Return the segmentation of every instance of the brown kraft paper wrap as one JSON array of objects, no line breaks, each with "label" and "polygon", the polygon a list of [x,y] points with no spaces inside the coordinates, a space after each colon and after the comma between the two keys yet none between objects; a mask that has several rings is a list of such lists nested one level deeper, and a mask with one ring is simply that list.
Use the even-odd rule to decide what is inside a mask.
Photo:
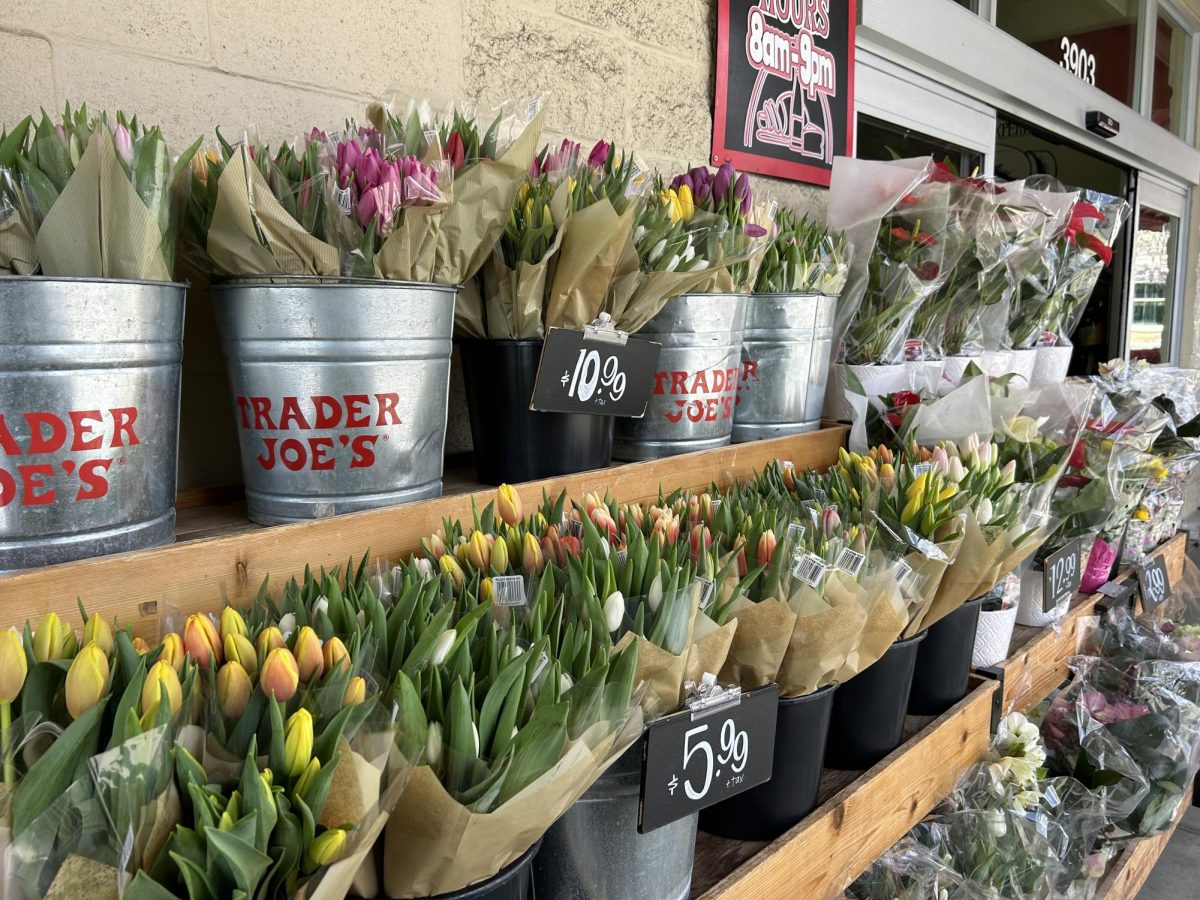
[{"label": "brown kraft paper wrap", "polygon": [[[502,156],[495,160],[482,160],[454,177],[451,201],[438,233],[433,282],[444,284],[462,284],[475,275],[483,265],[502,234],[521,182],[526,177],[540,138],[545,110],[539,112]],[[484,336],[477,323],[481,323],[482,309],[466,307],[460,302],[456,317],[460,330],[478,337]]]},{"label": "brown kraft paper wrap", "polygon": [[44,219],[36,237],[37,256],[45,276],[116,278],[136,280],[171,281],[172,273],[163,256],[162,235],[157,220],[138,195],[123,167],[108,129],[100,129],[95,133],[70,179]]},{"label": "brown kraft paper wrap", "polygon": [[546,304],[546,327],[580,328],[592,322],[604,308],[605,298],[625,246],[632,234],[636,213],[636,205],[631,203],[623,215],[618,215],[608,199],[602,199],[568,217],[560,231],[561,245]]},{"label": "brown kraft paper wrap", "polygon": [[861,584],[866,590],[865,596],[869,599],[864,622],[856,648],[849,654],[836,679],[840,683],[848,680],[877,661],[900,636],[909,622],[906,604],[890,571],[864,578]]},{"label": "brown kraft paper wrap", "polygon": [[399,223],[395,229],[384,241],[374,256],[374,265],[379,277],[390,280],[430,283],[434,281],[437,239],[441,223],[448,209],[447,203],[430,206],[411,206],[399,211]]},{"label": "brown kraft paper wrap", "polygon": [[973,513],[969,512],[966,519],[962,543],[952,565],[948,568],[937,587],[936,596],[915,630],[909,629],[912,634],[929,627],[981,593],[978,589],[981,582],[988,580],[994,571],[1005,543],[995,532],[979,525]]},{"label": "brown kraft paper wrap", "polygon": [[276,199],[256,166],[249,162],[247,149],[243,144],[228,162],[219,179],[216,203],[207,241],[207,250],[217,274],[227,276],[260,275],[320,276],[335,277],[341,274],[338,250],[308,233]]},{"label": "brown kraft paper wrap", "polygon": [[490,813],[473,813],[452,798],[429,767],[421,766],[413,772],[389,820],[385,833],[384,886],[389,898],[426,897],[451,892],[492,877],[522,855],[592,785],[597,777],[642,733],[642,718],[636,711],[628,722],[608,735],[588,741],[590,736],[603,733],[603,722],[569,745],[559,763],[507,802]]},{"label": "brown kraft paper wrap", "polygon": [[718,675],[722,670],[739,626],[736,618],[723,625],[719,625],[702,611],[696,616],[692,638],[692,642],[687,651],[683,679],[684,684],[690,681],[700,684],[705,673]]},{"label": "brown kraft paper wrap", "polygon": [[735,605],[731,621],[738,623],[719,679],[722,684],[737,684],[744,690],[752,690],[775,681],[789,646],[798,616],[787,604],[776,598],[765,599],[757,604],[743,597]]},{"label": "brown kraft paper wrap", "polygon": [[541,261],[535,264],[519,262],[516,270],[506,267],[499,247],[495,250],[491,261],[483,270],[484,294],[487,318],[487,336],[492,339],[536,339],[543,336],[542,316],[545,300],[546,284],[557,262],[555,252],[560,245],[563,233],[561,229]]},{"label": "brown kraft paper wrap", "polygon": [[[6,216],[0,209],[0,274],[9,275],[27,275],[35,273],[39,264],[37,255],[35,231],[24,213],[19,208],[8,209]],[[0,200],[14,199],[17,204],[24,202],[19,198],[4,198],[4,189],[0,187]],[[0,173],[0,179],[4,178],[4,173]]]},{"label": "brown kraft paper wrap", "polygon": [[641,706],[645,720],[649,721],[677,711],[681,704],[687,654],[675,655],[644,638],[628,631],[613,648],[613,654],[618,653],[631,643],[636,642],[638,654],[634,680],[635,690],[644,685]]},{"label": "brown kraft paper wrap", "polygon": [[778,675],[781,697],[800,697],[835,682],[847,659],[856,650],[868,618],[856,585],[853,589],[841,583],[841,574],[835,571],[829,577],[823,598],[808,586],[802,585],[789,604],[797,616],[786,653]]},{"label": "brown kraft paper wrap", "polygon": [[943,579],[957,561],[963,539],[961,534],[954,539],[936,544],[939,555],[935,557],[918,550],[911,550],[903,560],[913,573],[902,580],[901,592],[907,609],[907,625],[904,631],[904,638],[911,637],[934,621],[927,618],[936,598]]}]

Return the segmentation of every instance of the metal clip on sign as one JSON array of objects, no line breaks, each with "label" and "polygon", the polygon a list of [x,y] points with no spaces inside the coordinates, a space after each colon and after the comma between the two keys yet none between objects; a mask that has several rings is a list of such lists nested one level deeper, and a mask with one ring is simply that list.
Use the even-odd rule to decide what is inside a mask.
[{"label": "metal clip on sign", "polygon": [[630,334],[616,329],[610,314],[606,312],[601,312],[594,322],[583,327],[584,339],[625,346]]},{"label": "metal clip on sign", "polygon": [[691,720],[694,721],[729,707],[740,704],[742,695],[740,688],[735,686],[723,687],[718,683],[716,675],[705,672],[699,685],[689,681],[685,686],[687,696],[683,705],[692,712]]}]

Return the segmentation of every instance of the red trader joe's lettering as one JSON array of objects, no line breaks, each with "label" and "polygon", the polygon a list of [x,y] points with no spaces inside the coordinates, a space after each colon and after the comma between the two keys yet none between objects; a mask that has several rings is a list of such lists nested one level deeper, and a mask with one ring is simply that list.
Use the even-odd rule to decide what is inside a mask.
[{"label": "red trader joe's lettering", "polygon": [[[681,397],[675,400],[677,410],[665,413],[668,422],[677,423],[685,418],[691,422],[727,420],[732,416],[739,376],[739,368],[692,371],[660,371],[656,373],[655,394]],[[692,395],[707,395],[688,399]]]},{"label": "red trader joe's lettering", "polygon": [[264,469],[271,470],[280,465],[291,471],[330,471],[336,469],[339,448],[349,449],[348,467],[352,469],[372,467],[376,460],[376,445],[382,434],[346,434],[345,430],[375,429],[402,424],[398,409],[399,393],[375,393],[371,394],[319,395],[304,397],[287,396],[277,399],[259,396],[237,396],[241,429],[261,432],[334,431],[334,435],[306,436],[262,436],[262,451],[255,459]]},{"label": "red trader joe's lettering", "polygon": [[[21,506],[48,506],[65,497],[76,502],[104,498],[109,492],[109,472],[114,463],[124,463],[118,452],[97,457],[95,452],[115,451],[141,444],[135,429],[139,411],[134,406],[108,409],[72,410],[61,413],[42,411],[19,413],[0,412],[0,457],[0,501],[0,509],[18,501]],[[20,457],[42,457],[37,461],[15,461]],[[72,454],[89,453],[88,459],[76,459]]]}]

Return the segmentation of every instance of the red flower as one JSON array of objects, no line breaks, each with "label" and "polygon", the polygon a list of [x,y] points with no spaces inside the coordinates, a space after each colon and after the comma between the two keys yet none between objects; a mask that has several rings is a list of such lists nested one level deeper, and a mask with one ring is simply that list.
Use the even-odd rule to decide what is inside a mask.
[{"label": "red flower", "polygon": [[910,391],[897,391],[892,396],[892,404],[895,409],[902,409],[911,405],[918,405],[922,402],[920,397],[917,393]]},{"label": "red flower", "polygon": [[1073,469],[1083,469],[1086,464],[1086,450],[1084,442],[1081,440],[1076,443],[1069,459],[1068,466]]},{"label": "red flower", "polygon": [[1108,266],[1112,262],[1113,251],[1098,235],[1087,232],[1077,232],[1073,237],[1073,242],[1079,247],[1090,250],[1102,261],[1104,266]]},{"label": "red flower", "polygon": [[935,162],[929,176],[930,183],[950,183],[958,180],[958,175],[946,161]]},{"label": "red flower", "polygon": [[931,260],[923,263],[913,270],[915,275],[921,280],[926,282],[934,280],[940,272],[940,268],[937,262]]},{"label": "red flower", "polygon": [[886,423],[892,428],[897,430],[903,425],[903,416],[899,413],[894,412],[885,414],[884,418]]},{"label": "red flower", "polygon": [[1084,487],[1093,479],[1080,475],[1062,475],[1059,481],[1059,485],[1063,487]]}]

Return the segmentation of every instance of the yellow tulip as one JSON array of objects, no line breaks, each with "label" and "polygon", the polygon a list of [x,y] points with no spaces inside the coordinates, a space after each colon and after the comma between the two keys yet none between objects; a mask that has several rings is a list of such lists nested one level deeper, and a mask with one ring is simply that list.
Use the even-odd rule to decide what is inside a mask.
[{"label": "yellow tulip", "polygon": [[343,700],[343,707],[353,706],[365,702],[366,696],[366,686],[365,679],[360,676],[351,678],[344,693]]},{"label": "yellow tulip", "polygon": [[535,536],[531,533],[527,532],[524,536],[522,550],[522,557],[523,565],[527,572],[540,575],[545,566],[545,559],[540,546]]},{"label": "yellow tulip", "polygon": [[454,557],[449,554],[440,557],[439,564],[442,573],[449,576],[453,584],[456,588],[460,588],[465,582],[466,576],[462,568]]},{"label": "yellow tulip", "polygon": [[351,662],[349,653],[343,641],[338,636],[332,636],[324,645],[322,649],[324,671],[331,672],[337,669],[343,672],[350,670]]},{"label": "yellow tulip", "polygon": [[106,655],[110,655],[114,647],[114,641],[112,629],[106,621],[96,613],[92,613],[88,618],[83,629],[82,640],[84,644],[91,642],[96,643]]},{"label": "yellow tulip", "polygon": [[12,628],[0,632],[0,704],[10,704],[16,699],[24,685],[28,670],[28,662],[20,635]]},{"label": "yellow tulip", "polygon": [[509,556],[508,545],[504,539],[496,539],[492,547],[490,558],[490,566],[498,572],[503,574],[508,571],[509,563]]},{"label": "yellow tulip", "polygon": [[339,828],[335,828],[324,832],[316,837],[305,851],[305,864],[308,871],[337,862],[342,856],[345,851],[347,839],[345,831]]},{"label": "yellow tulip", "polygon": [[208,614],[193,614],[187,618],[183,632],[183,644],[188,654],[202,668],[207,668],[211,665],[219,666],[223,660],[222,642],[217,628]]},{"label": "yellow tulip", "polygon": [[521,498],[514,488],[507,484],[503,484],[497,489],[496,512],[502,522],[510,526],[517,526],[523,520]]},{"label": "yellow tulip", "polygon": [[74,654],[77,642],[72,628],[61,620],[56,613],[50,612],[43,617],[33,635],[33,653],[36,661],[41,662],[70,658]]},{"label": "yellow tulip", "polygon": [[260,633],[256,641],[256,648],[259,656],[265,659],[266,655],[272,650],[284,647],[286,647],[286,640],[283,635],[281,630],[275,626],[269,626]]},{"label": "yellow tulip", "polygon": [[304,708],[300,708],[288,718],[285,728],[284,751],[284,769],[286,774],[293,778],[300,776],[308,766],[312,756],[314,737],[314,725],[311,713]]},{"label": "yellow tulip", "polygon": [[100,647],[94,643],[89,643],[77,654],[68,671],[65,682],[66,705],[72,718],[77,718],[89,710],[107,693],[110,673],[108,658]]},{"label": "yellow tulip", "polygon": [[216,686],[218,699],[223,715],[232,719],[243,715],[248,704],[252,690],[250,678],[244,667],[236,661],[228,661],[218,670]]},{"label": "yellow tulip", "polygon": [[140,655],[144,655],[149,652],[150,648],[146,641],[142,637],[136,636],[132,639],[131,643],[136,652]]},{"label": "yellow tulip", "polygon": [[225,635],[224,644],[224,652],[226,661],[236,662],[244,668],[248,674],[252,675],[257,672],[258,667],[256,650],[247,636],[235,632],[231,632]]},{"label": "yellow tulip", "polygon": [[223,642],[229,634],[237,634],[248,638],[249,632],[246,623],[238,611],[232,607],[228,606],[222,610],[220,617],[220,634]]},{"label": "yellow tulip", "polygon": [[167,660],[159,659],[150,669],[144,682],[140,700],[141,715],[149,721],[153,720],[156,711],[161,702],[162,688],[166,688],[169,705],[172,715],[178,712],[182,704],[182,689],[178,674]]},{"label": "yellow tulip", "polygon": [[494,589],[493,580],[490,576],[481,580],[479,592],[479,599],[483,602],[487,602],[493,599],[494,595]]},{"label": "yellow tulip", "polygon": [[487,568],[489,561],[491,549],[483,532],[477,529],[471,535],[467,544],[467,560],[472,567],[477,570],[483,570]]},{"label": "yellow tulip", "polygon": [[958,485],[952,483],[942,490],[938,495],[938,502],[944,502],[957,494],[958,490]]},{"label": "yellow tulip", "polygon": [[691,190],[686,184],[681,184],[676,190],[682,221],[690,221],[694,214],[695,207]]},{"label": "yellow tulip", "polygon": [[320,771],[321,767],[320,761],[314,758],[310,760],[308,764],[294,785],[293,792],[295,796],[303,799],[308,792],[313,780]]},{"label": "yellow tulip", "polygon": [[161,652],[159,658],[168,662],[179,674],[182,670],[185,656],[185,652],[181,636],[177,633],[171,632],[164,636],[161,643]]}]

